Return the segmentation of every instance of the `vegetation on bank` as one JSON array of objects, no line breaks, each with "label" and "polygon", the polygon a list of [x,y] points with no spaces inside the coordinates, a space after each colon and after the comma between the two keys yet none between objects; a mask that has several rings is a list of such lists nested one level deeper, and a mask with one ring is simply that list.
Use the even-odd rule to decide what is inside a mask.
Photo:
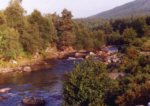
[{"label": "vegetation on bank", "polygon": [[149,33],[150,17],[134,17],[122,19],[110,20],[105,20],[93,19],[82,21],[89,24],[83,24],[80,20],[76,21],[72,20],[72,13],[65,8],[62,12],[62,16],[57,15],[56,13],[52,14],[48,14],[42,15],[39,10],[34,10],[30,15],[26,15],[26,11],[22,8],[20,0],[11,0],[8,7],[4,10],[0,10],[0,58],[7,61],[11,59],[17,59],[18,56],[32,55],[36,53],[41,53],[47,48],[49,44],[57,46],[57,49],[62,50],[71,45],[74,49],[78,49],[95,50],[100,49],[102,45],[119,45],[117,44],[124,45],[133,45],[142,49],[149,49],[150,44],[149,43]]},{"label": "vegetation on bank", "polygon": [[[68,77],[64,84],[63,89],[64,87],[64,101],[63,105],[66,106],[72,106],[76,105],[85,106],[128,106],[142,105],[141,104],[146,106],[148,103],[150,99],[150,94],[149,96],[150,90],[150,56],[146,56],[134,55],[133,59],[131,57],[126,55],[125,58],[128,57],[129,60],[124,61],[126,60],[121,61],[124,62],[119,64],[118,65],[115,70],[111,70],[104,64],[91,58],[88,60],[83,60],[81,64],[77,63],[71,73],[67,73]],[[116,70],[121,73],[126,73],[126,76],[121,78],[113,79],[109,77],[109,73],[116,73]]]},{"label": "vegetation on bank", "polygon": [[[121,62],[117,63],[113,66],[105,66],[105,64],[99,62],[92,59],[84,60],[81,64],[77,63],[75,67],[71,72],[67,74],[69,78],[65,81],[64,86],[64,105],[72,106],[76,105],[85,106],[124,106],[147,105],[150,99],[150,55],[145,54],[150,52],[150,31],[149,33],[150,27],[150,16],[139,16],[137,17],[120,18],[116,19],[106,20],[105,21],[97,24],[97,19],[90,19],[82,20],[78,19],[77,22],[84,22],[87,27],[89,31],[102,31],[104,34],[104,44],[109,45],[121,45],[119,52],[124,54],[123,58],[121,58]],[[108,75],[111,73],[117,73],[115,74],[121,73],[126,75],[121,78],[113,79]]]},{"label": "vegetation on bank", "polygon": [[41,54],[45,54],[44,52],[49,46],[49,44],[52,45],[56,46],[58,50],[64,50],[66,47],[71,46],[75,49],[97,49],[101,47],[104,43],[105,42],[104,37],[104,32],[100,30],[101,31],[90,31],[86,28],[84,24],[73,21],[71,12],[66,9],[65,8],[62,12],[62,16],[58,16],[56,13],[52,14],[48,14],[42,15],[39,10],[34,10],[30,15],[26,15],[26,11],[22,8],[20,0],[11,0],[8,7],[5,9],[0,11],[0,60],[6,62],[10,61],[11,60],[16,60],[20,57],[25,58],[32,57],[37,53]]},{"label": "vegetation on bank", "polygon": [[[0,66],[6,67],[8,62],[12,60],[21,60],[25,58],[31,59],[35,54],[39,54],[46,58],[47,58],[47,53],[44,52],[50,45],[54,45],[59,50],[63,50],[68,47],[72,47],[78,50],[82,49],[89,50],[100,50],[103,45],[121,45],[120,52],[124,54],[124,56],[120,63],[116,64],[115,68],[111,69],[104,64],[93,59],[85,60],[80,64],[76,64],[75,68],[68,74],[68,78],[64,85],[64,105],[79,105],[83,106],[92,105],[117,105],[125,106],[127,105],[131,106],[141,104],[147,105],[150,99],[149,92],[150,94],[150,56],[143,55],[139,52],[150,52],[150,16],[138,17],[133,17],[116,19],[106,20],[102,20],[102,22],[97,19],[89,20],[84,20],[83,23],[79,20],[72,20],[72,13],[66,9],[62,10],[62,15],[60,16],[55,13],[42,15],[39,10],[34,10],[30,15],[26,15],[26,11],[22,8],[21,4],[21,0],[11,0],[9,6],[4,10],[0,10]],[[120,79],[113,80],[109,77],[109,73],[113,72],[118,72],[127,74],[127,76]]]}]

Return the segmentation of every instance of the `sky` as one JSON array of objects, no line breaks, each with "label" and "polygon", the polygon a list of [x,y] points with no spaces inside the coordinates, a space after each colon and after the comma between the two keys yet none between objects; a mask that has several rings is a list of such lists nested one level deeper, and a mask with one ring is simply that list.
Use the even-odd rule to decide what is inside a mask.
[{"label": "sky", "polygon": [[[71,11],[75,19],[76,18],[85,18],[89,16],[94,15],[101,12],[105,11],[129,2],[133,1],[135,0],[23,0],[22,5],[22,6],[27,12],[29,14],[35,9],[39,10],[40,11],[44,14],[48,13],[52,13],[57,12],[55,13],[60,14],[63,9],[65,8]],[[0,0],[0,10],[5,9],[8,5],[10,0]]]}]

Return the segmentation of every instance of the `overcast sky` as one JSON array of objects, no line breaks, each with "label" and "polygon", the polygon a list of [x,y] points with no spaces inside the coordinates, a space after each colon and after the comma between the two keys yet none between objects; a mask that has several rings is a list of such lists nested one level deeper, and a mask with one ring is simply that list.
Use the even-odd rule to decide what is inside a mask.
[{"label": "overcast sky", "polygon": [[[108,10],[120,5],[124,4],[128,2],[135,1],[133,0],[23,0],[23,1],[22,5],[29,15],[34,9],[37,9],[43,13],[52,13],[57,12],[59,15],[63,9],[66,8],[71,11],[75,19],[76,18],[82,18],[97,14],[98,13]],[[7,7],[10,0],[0,0],[0,9],[3,9]]]}]

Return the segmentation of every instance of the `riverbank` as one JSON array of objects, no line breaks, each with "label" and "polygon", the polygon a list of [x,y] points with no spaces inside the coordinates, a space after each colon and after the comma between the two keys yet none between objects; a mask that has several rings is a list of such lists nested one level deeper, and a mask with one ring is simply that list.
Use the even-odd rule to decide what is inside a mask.
[{"label": "riverbank", "polygon": [[70,55],[76,51],[71,48],[72,47],[67,48],[63,51],[59,51],[54,48],[49,47],[49,48],[46,49],[43,54],[41,54],[37,53],[29,58],[18,57],[18,59],[14,60],[6,61],[8,62],[4,61],[0,61],[0,74],[3,74],[13,72],[25,72],[38,71],[38,70],[51,68],[51,67],[50,63],[55,60],[57,59],[61,59],[65,58],[69,55]]},{"label": "riverbank", "polygon": [[2,74],[12,72],[27,72],[36,71],[44,69],[48,69],[52,67],[51,64],[54,61],[58,59],[66,59],[70,60],[81,59],[87,59],[91,56],[93,56],[97,57],[98,60],[105,63],[106,65],[110,65],[115,64],[119,62],[120,62],[120,60],[121,56],[118,56],[118,48],[115,46],[105,46],[100,49],[101,50],[93,51],[79,50],[75,50],[71,47],[66,48],[64,51],[58,51],[57,49],[53,48],[50,47],[45,50],[44,54],[38,54],[38,53],[33,56],[30,59],[26,58],[18,58],[18,60],[12,60],[7,63],[11,65],[8,67],[1,67],[0,69],[0,73]]}]

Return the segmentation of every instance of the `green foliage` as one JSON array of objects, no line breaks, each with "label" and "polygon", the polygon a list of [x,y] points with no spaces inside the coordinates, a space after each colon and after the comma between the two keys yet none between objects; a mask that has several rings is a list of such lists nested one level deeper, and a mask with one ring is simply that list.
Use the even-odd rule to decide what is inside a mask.
[{"label": "green foliage", "polygon": [[57,40],[57,33],[51,21],[47,18],[46,17],[42,17],[41,13],[39,11],[35,10],[28,18],[28,20],[31,25],[35,25],[35,23],[38,27],[39,33],[40,38],[43,39],[43,43],[45,43],[52,42]]},{"label": "green foliage", "polygon": [[89,38],[93,40],[93,47],[92,48],[96,50],[100,49],[102,45],[106,44],[105,43],[105,35],[103,31],[101,30],[97,30],[99,31],[95,31],[91,32],[91,36],[90,34],[91,38]]},{"label": "green foliage", "polygon": [[92,49],[96,50],[101,48],[101,46],[105,44],[105,35],[103,31],[101,30],[95,31],[97,30],[91,31],[90,31],[81,23],[77,24],[74,24],[74,29],[76,37],[76,41],[74,45],[74,48],[79,49],[93,50]]},{"label": "green foliage", "polygon": [[72,16],[71,12],[66,9],[65,8],[62,12],[62,17],[59,21],[58,26],[58,30],[59,42],[59,46],[63,47],[62,48],[66,46],[72,46],[74,44],[75,40],[75,36],[73,26]]},{"label": "green foliage", "polygon": [[119,32],[112,32],[112,33],[107,35],[106,38],[106,44],[111,45],[121,45],[123,42],[121,36]]},{"label": "green foliage", "polygon": [[6,30],[2,31],[0,31],[0,39],[1,37],[0,42],[0,54],[1,54],[3,58],[9,59],[14,58],[14,59],[20,54],[21,50],[22,49],[20,44],[19,41],[19,33],[17,32],[12,28],[7,28]]},{"label": "green foliage", "polygon": [[32,54],[37,52],[42,49],[41,44],[42,46],[42,41],[39,35],[39,31],[37,25],[35,24],[36,25],[32,25],[28,23],[27,24],[25,28],[25,30],[23,34],[20,38],[20,41],[24,49],[24,51]]},{"label": "green foliage", "polygon": [[106,73],[106,66],[102,63],[97,62],[91,58],[91,59],[82,61],[82,64],[77,63],[75,67],[69,75],[68,73],[68,79],[65,81],[64,86],[64,98],[65,100],[64,105],[70,105],[68,106],[79,105],[84,106],[103,105],[107,105],[104,103],[105,97],[106,99],[106,94],[109,90],[110,93],[112,89],[112,83],[113,83],[111,79],[110,79]]},{"label": "green foliage", "polygon": [[[129,50],[130,53],[125,56],[121,64],[118,65],[121,67],[116,67],[112,72],[116,71],[114,70],[119,70],[122,74],[122,72],[127,74],[126,75],[125,77],[119,79],[113,80],[108,77],[109,73],[107,72],[109,72],[104,64],[96,61],[90,58],[89,60],[83,60],[81,64],[77,63],[72,71],[68,75],[68,79],[65,81],[64,86],[64,93],[63,91],[65,102],[64,100],[64,105],[75,106],[73,105],[88,106],[104,106],[102,105],[111,106],[128,106],[126,105],[132,106],[141,104],[145,105],[149,102],[150,96],[149,97],[150,89],[150,82],[149,84],[150,78],[150,69],[149,71],[150,65],[150,56],[146,56],[137,54],[134,53],[137,53],[133,50]],[[132,55],[134,54],[135,56]]]},{"label": "green foliage", "polygon": [[121,90],[120,96],[118,96],[118,98],[116,100],[116,104],[123,106],[132,106],[141,104],[143,105],[147,105],[148,101],[149,103],[150,95],[149,97],[150,89],[150,85],[149,81],[150,79],[150,75],[148,74],[139,74],[135,76],[129,76],[121,80],[120,81],[120,85],[119,83]]},{"label": "green foliage", "polygon": [[88,48],[88,45],[92,45],[87,43],[86,45],[87,40],[89,35],[88,30],[84,25],[85,24],[80,23],[78,24],[74,23],[74,28],[76,37],[76,41],[74,45],[74,48],[79,49],[84,49]]},{"label": "green foliage", "polygon": [[25,11],[24,10],[21,6],[21,1],[17,0],[11,0],[8,7],[5,9],[4,13],[6,17],[7,25],[7,26],[15,29],[18,30],[18,31],[21,35],[22,32],[22,29],[24,25],[24,15]]},{"label": "green foliage", "polygon": [[4,16],[3,12],[0,11],[0,27],[5,24],[6,24],[6,23],[5,14]]},{"label": "green foliage", "polygon": [[136,31],[135,30],[131,28],[128,28],[124,30],[122,38],[124,43],[128,45],[132,45],[132,44],[135,39],[137,35]]}]

